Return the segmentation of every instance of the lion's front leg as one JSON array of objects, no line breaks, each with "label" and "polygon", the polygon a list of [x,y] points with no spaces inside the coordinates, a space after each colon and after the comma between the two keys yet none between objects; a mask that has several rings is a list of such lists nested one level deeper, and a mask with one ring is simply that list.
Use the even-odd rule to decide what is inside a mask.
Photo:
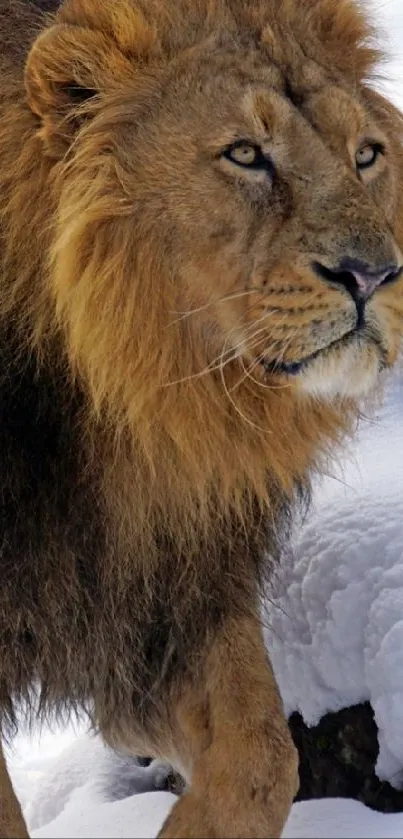
[{"label": "lion's front leg", "polygon": [[197,683],[180,706],[178,714],[179,727],[183,735],[182,758],[189,768],[189,789],[175,806],[160,832],[161,839],[206,839],[230,837],[280,837],[298,786],[297,754],[292,742],[273,675],[265,653],[259,621],[254,617],[240,617],[229,620],[214,641],[205,657],[202,683]]},{"label": "lion's front leg", "polygon": [[28,834],[22,814],[20,806],[13,789],[6,764],[2,747],[0,742],[0,839],[28,839]]}]

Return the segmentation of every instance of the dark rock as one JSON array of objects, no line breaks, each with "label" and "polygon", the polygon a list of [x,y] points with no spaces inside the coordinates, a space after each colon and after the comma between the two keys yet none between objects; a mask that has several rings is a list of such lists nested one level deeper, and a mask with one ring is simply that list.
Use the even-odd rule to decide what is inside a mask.
[{"label": "dark rock", "polygon": [[380,781],[375,774],[375,765],[378,754],[377,728],[371,706],[367,703],[325,715],[317,726],[310,728],[305,725],[300,714],[294,712],[289,721],[293,738],[299,752],[300,764],[300,789],[296,800],[304,800],[327,797],[344,797],[357,799],[373,809],[383,812],[403,812],[403,791],[396,790],[389,783]]}]

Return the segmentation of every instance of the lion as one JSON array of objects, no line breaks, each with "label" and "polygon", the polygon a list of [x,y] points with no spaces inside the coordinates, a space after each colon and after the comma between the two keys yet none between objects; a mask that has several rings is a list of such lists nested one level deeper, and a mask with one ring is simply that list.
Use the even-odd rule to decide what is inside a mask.
[{"label": "lion", "polygon": [[[160,837],[279,837],[298,786],[297,758],[262,637],[260,601],[275,568],[295,505],[309,500],[310,483],[355,429],[362,407],[399,357],[403,331],[403,177],[402,118],[371,83],[381,57],[371,25],[356,0],[197,0],[66,0],[62,4],[0,0],[0,280],[0,458],[1,468],[0,719],[3,738],[10,738],[22,713],[36,719],[84,712],[112,748],[168,760],[183,776],[187,787],[161,829]],[[2,757],[0,769],[0,837],[28,836]]]}]

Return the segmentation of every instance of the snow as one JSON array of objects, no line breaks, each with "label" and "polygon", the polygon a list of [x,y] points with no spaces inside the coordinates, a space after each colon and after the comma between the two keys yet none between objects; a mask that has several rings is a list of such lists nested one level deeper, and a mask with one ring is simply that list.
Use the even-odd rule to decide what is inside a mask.
[{"label": "snow", "polygon": [[295,804],[283,834],[284,839],[349,839],[397,839],[403,837],[403,814],[380,814],[371,810],[358,801],[339,799],[324,799],[317,801],[302,802]]}]

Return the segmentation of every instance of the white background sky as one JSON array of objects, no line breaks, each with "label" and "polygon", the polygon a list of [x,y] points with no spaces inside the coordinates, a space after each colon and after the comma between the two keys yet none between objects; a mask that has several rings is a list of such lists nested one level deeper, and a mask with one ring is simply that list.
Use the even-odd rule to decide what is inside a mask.
[{"label": "white background sky", "polygon": [[379,20],[384,31],[384,35],[382,46],[391,56],[393,60],[385,69],[390,78],[390,82],[387,87],[397,105],[403,108],[403,0],[370,0],[369,6],[374,8],[377,20]]}]

